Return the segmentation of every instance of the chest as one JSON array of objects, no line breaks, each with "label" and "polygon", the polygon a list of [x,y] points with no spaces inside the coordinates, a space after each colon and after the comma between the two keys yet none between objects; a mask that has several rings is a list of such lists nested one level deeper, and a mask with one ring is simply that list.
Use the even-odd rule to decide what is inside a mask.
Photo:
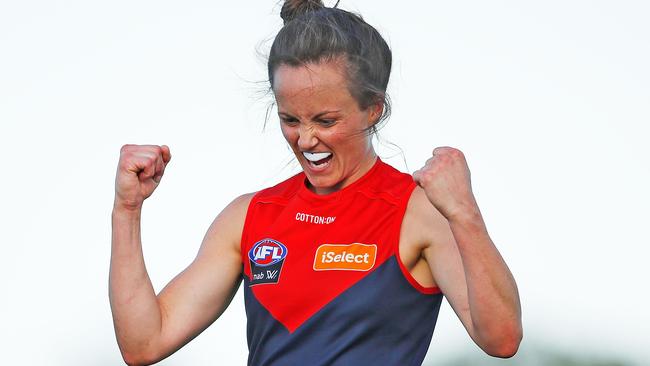
[{"label": "chest", "polygon": [[398,207],[384,200],[362,196],[349,201],[323,205],[309,205],[297,200],[283,204],[259,202],[253,207],[243,236],[242,253],[245,275],[249,278],[247,291],[251,291],[259,302],[277,319],[290,329],[294,329],[324,306],[371,273],[393,255],[397,249],[401,216]]}]

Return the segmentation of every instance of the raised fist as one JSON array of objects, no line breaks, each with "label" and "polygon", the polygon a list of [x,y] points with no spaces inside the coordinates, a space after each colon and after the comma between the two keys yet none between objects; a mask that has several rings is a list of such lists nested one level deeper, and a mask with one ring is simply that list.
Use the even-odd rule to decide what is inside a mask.
[{"label": "raised fist", "polygon": [[160,146],[156,145],[130,145],[128,144],[121,147],[115,182],[115,200],[114,205],[128,209],[137,209],[141,208],[143,201],[151,195],[160,182],[167,164],[171,159],[170,149],[165,145]]},{"label": "raised fist", "polygon": [[456,217],[476,208],[476,202],[472,191],[470,177],[470,172],[463,153],[459,150],[451,147],[438,147],[432,152],[432,157],[428,159],[423,167],[413,173],[414,181],[424,190],[426,195],[429,200],[448,220]]}]

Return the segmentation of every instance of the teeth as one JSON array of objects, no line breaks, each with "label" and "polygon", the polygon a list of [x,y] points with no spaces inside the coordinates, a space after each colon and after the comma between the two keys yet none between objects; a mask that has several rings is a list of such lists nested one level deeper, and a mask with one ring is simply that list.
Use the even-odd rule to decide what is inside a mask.
[{"label": "teeth", "polygon": [[303,152],[303,154],[308,161],[315,162],[324,159],[330,156],[333,153],[328,152],[314,153],[307,152]]}]

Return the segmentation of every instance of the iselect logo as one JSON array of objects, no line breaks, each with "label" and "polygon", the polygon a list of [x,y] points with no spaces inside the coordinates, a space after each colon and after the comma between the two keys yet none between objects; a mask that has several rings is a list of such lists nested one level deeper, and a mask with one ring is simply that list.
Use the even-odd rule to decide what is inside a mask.
[{"label": "iselect logo", "polygon": [[317,271],[330,270],[340,270],[367,271],[373,268],[376,259],[377,247],[375,244],[369,244],[354,243],[352,244],[323,244],[318,247],[315,254],[313,269]]}]

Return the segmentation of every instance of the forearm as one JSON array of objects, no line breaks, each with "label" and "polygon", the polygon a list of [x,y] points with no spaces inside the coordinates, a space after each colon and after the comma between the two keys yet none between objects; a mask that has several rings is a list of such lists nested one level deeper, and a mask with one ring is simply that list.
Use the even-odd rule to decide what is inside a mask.
[{"label": "forearm", "polygon": [[450,227],[457,244],[463,265],[467,286],[470,311],[475,339],[482,347],[491,354],[499,356],[507,356],[516,351],[522,336],[521,321],[521,307],[516,283],[512,274],[489,236],[478,207],[468,210],[449,221]]},{"label": "forearm", "polygon": [[160,333],[162,318],[155,292],[146,270],[142,251],[140,229],[140,210],[126,210],[114,207],[112,214],[112,241],[109,280],[109,295],[115,330],[118,343],[124,357],[127,362],[135,364],[139,363],[138,359],[147,357],[151,342],[155,341]]}]

